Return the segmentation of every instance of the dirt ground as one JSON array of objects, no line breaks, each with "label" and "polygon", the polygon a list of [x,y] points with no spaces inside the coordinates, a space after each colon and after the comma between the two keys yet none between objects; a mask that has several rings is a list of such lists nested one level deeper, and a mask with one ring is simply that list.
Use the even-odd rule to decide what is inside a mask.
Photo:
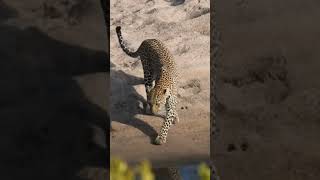
[{"label": "dirt ground", "polygon": [[[1,148],[0,153],[1,179],[104,179],[108,176],[106,170],[105,129],[108,109],[108,78],[105,58],[106,36],[99,1],[73,0],[66,1],[52,0],[2,0],[0,4],[0,76],[1,86],[0,106]],[[221,179],[236,180],[275,180],[279,179],[302,180],[315,180],[320,179],[319,109],[320,99],[319,63],[318,42],[320,27],[317,23],[320,3],[316,0],[294,1],[230,0],[232,1],[216,1],[217,17],[223,41],[223,55],[218,67],[218,96],[220,103],[217,120],[220,131],[214,151],[215,161]],[[208,17],[206,4],[192,14],[185,14],[184,8],[193,8],[192,4],[185,6],[170,6],[170,2],[154,3],[149,1],[148,8],[143,8],[130,0],[126,5],[132,7],[129,11],[134,16],[118,17],[113,20],[112,28],[122,22],[124,38],[129,42],[131,47],[136,48],[143,39],[156,36],[162,38],[173,51],[182,70],[182,87],[191,87],[183,91],[180,105],[181,123],[171,129],[168,143],[160,148],[151,144],[152,139],[158,131],[162,122],[161,118],[147,116],[139,113],[139,108],[133,109],[126,104],[116,103],[126,112],[115,117],[113,123],[115,130],[111,138],[111,151],[117,152],[132,163],[145,157],[149,158],[160,167],[178,163],[184,164],[208,158],[209,142],[209,123],[208,100],[207,55],[208,50],[200,45],[208,41],[208,24],[204,23]],[[113,91],[119,90],[123,96],[139,107],[136,97],[143,96],[142,74],[140,64],[126,56],[119,48],[113,31],[111,34],[113,66],[111,70],[119,80]],[[196,39],[190,39],[189,33],[199,33]],[[143,18],[143,13],[150,13],[150,19]],[[173,37],[178,33],[182,33],[177,42]],[[121,10],[122,5],[116,4],[114,10]],[[159,16],[159,12],[166,11],[166,16]],[[182,44],[182,40],[189,43],[189,47]],[[124,100],[118,96],[116,102]]]},{"label": "dirt ground", "polygon": [[320,26],[316,23],[320,15],[319,9],[320,3],[314,0],[300,1],[296,0],[290,1],[240,0],[216,1],[217,18],[223,41],[223,54],[219,62],[218,75],[217,95],[221,104],[218,109],[217,120],[220,131],[218,138],[215,143],[214,156],[216,165],[221,179],[234,180],[281,180],[285,179],[296,180],[315,180],[320,179],[320,128],[319,113],[320,93],[319,49],[320,43],[319,38]]},{"label": "dirt ground", "polygon": [[[209,154],[209,92],[210,48],[209,44],[210,38],[210,24],[209,1],[186,1],[179,6],[169,1],[151,1],[111,0],[111,33],[110,42],[111,70],[110,75],[111,89],[110,114],[114,130],[110,138],[112,156],[119,156],[134,164],[143,159],[147,159],[151,161],[154,167],[160,167],[175,166],[209,160]],[[179,74],[179,99],[178,110],[180,121],[178,125],[173,125],[169,132],[167,143],[161,146],[157,146],[152,143],[157,135],[163,122],[163,118],[144,114],[142,104],[146,98],[143,82],[143,72],[141,60],[128,57],[121,49],[115,31],[115,26],[122,26],[123,37],[130,48],[136,50],[144,39],[157,38],[164,42],[170,50],[175,58]]]},{"label": "dirt ground", "polygon": [[101,9],[100,1],[74,0],[31,0],[27,1],[13,0],[2,0],[0,4],[0,80],[1,84],[0,93],[0,123],[1,131],[0,139],[2,143],[0,153],[0,179],[71,179],[78,180],[83,179],[98,180],[107,179],[108,175],[106,168],[108,164],[107,159],[108,155],[105,142],[108,103],[106,73],[109,69],[105,49],[107,45],[106,31]]}]

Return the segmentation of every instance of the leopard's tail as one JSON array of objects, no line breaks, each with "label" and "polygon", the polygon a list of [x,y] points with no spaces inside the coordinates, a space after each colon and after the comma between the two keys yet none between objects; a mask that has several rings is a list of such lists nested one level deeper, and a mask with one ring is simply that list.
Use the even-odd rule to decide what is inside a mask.
[{"label": "leopard's tail", "polygon": [[136,58],[134,57],[138,57],[138,55],[137,51],[135,52],[130,51],[128,48],[128,47],[125,46],[121,32],[121,27],[119,26],[116,27],[116,32],[118,37],[119,43],[122,49],[125,53],[131,57]]}]

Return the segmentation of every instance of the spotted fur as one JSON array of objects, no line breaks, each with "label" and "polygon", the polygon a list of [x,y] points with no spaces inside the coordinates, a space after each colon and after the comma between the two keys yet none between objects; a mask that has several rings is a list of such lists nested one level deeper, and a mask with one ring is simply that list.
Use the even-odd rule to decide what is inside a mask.
[{"label": "spotted fur", "polygon": [[[165,106],[166,114],[165,120],[160,130],[160,132],[155,140],[155,144],[159,145],[165,143],[166,143],[168,132],[172,124],[179,122],[178,114],[176,110],[177,100],[177,82],[178,74],[176,68],[176,64],[172,55],[168,49],[160,40],[156,39],[147,39],[142,42],[137,51],[133,51],[129,50],[124,43],[123,38],[121,32],[121,28],[119,25],[116,30],[119,42],[122,49],[125,53],[131,57],[135,58],[140,57],[142,63],[144,74],[144,80],[147,97],[147,105],[151,111],[153,114],[158,113],[161,107]],[[148,107],[144,106],[147,110]]]}]

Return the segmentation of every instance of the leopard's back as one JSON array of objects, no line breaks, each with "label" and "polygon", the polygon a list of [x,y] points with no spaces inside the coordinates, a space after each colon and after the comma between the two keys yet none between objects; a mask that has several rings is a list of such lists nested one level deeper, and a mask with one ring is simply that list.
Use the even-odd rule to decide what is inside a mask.
[{"label": "leopard's back", "polygon": [[141,60],[143,64],[149,64],[151,67],[155,77],[154,77],[156,81],[156,85],[172,89],[173,93],[177,92],[176,91],[176,87],[178,74],[176,66],[176,63],[173,56],[169,50],[165,45],[164,43],[157,39],[146,39],[148,40],[144,40],[137,51],[137,53],[140,57]]}]

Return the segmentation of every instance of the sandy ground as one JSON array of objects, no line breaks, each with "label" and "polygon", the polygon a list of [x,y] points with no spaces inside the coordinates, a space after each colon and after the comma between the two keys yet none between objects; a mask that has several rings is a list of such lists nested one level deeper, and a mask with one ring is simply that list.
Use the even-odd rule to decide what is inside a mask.
[{"label": "sandy ground", "polygon": [[105,148],[105,133],[107,117],[107,102],[108,104],[106,73],[108,69],[108,63],[105,49],[107,45],[106,30],[99,1],[73,0],[32,0],[28,1],[12,0],[0,1],[0,79],[1,83],[0,110],[1,143],[0,158],[0,179],[80,179],[103,180],[108,177],[106,169],[108,153]]},{"label": "sandy ground", "polygon": [[[105,80],[105,58],[106,36],[99,1],[85,8],[76,6],[75,10],[71,10],[76,0],[67,5],[56,4],[52,1],[29,0],[28,2],[16,0],[0,1],[0,22],[1,92],[0,106],[1,140],[2,144],[0,161],[1,169],[6,169],[0,175],[1,179],[106,179],[105,160],[107,155],[103,146],[104,137],[103,132],[108,108],[107,84]],[[320,84],[318,80],[319,54],[317,49],[320,27],[316,23],[320,14],[318,10],[319,2],[308,0],[302,3],[297,0],[291,1],[234,0],[217,2],[217,12],[223,40],[223,56],[219,64],[218,98],[221,104],[218,110],[220,132],[214,151],[216,166],[222,179],[234,180],[251,179],[269,179],[315,180],[320,178],[319,107],[320,96],[319,92]],[[164,41],[175,55],[182,76],[180,105],[181,123],[172,127],[168,144],[160,147],[149,143],[158,131],[162,122],[162,118],[144,115],[139,108],[139,96],[142,101],[145,96],[141,79],[142,71],[139,61],[127,57],[119,48],[114,31],[111,32],[111,54],[113,66],[111,70],[113,89],[113,105],[111,109],[115,131],[111,138],[111,150],[128,159],[133,163],[143,158],[149,158],[159,166],[165,166],[169,164],[184,163],[206,159],[209,153],[208,64],[209,23],[206,2],[186,1],[185,5],[171,6],[169,1],[151,1],[140,3],[127,2],[122,4],[113,0],[112,17],[112,30],[117,25],[123,25],[123,36],[132,48],[137,48],[143,39],[156,37]],[[53,6],[64,12],[56,12],[49,6]],[[49,7],[43,7],[44,2],[48,3]],[[24,29],[31,26],[37,29]]]},{"label": "sandy ground", "polygon": [[[209,160],[209,87],[210,25],[209,1],[187,1],[183,4],[175,6],[170,1],[149,1],[111,0],[111,35],[110,39],[111,57],[111,93],[110,114],[114,131],[111,137],[111,155],[122,157],[130,163],[135,163],[143,159],[150,159],[155,167],[162,167],[179,165],[187,163]],[[118,25],[122,26],[122,31],[124,39],[131,48],[136,50],[144,39],[153,38],[159,39],[165,43],[175,57],[180,75],[179,85],[179,98],[178,111],[180,118],[180,123],[171,127],[166,145],[160,146],[153,145],[152,143],[164,120],[160,117],[144,115],[142,108],[142,103],[146,98],[143,82],[143,69],[139,59],[130,58],[121,50],[116,36],[115,29]]]},{"label": "sandy ground", "polygon": [[320,127],[319,118],[320,86],[319,75],[320,59],[319,49],[320,43],[319,38],[320,26],[316,23],[320,15],[319,8],[320,2],[309,0],[303,2],[299,1],[231,0],[231,1],[217,1],[217,20],[222,34],[223,46],[223,55],[219,63],[217,93],[220,103],[217,122],[220,127],[220,134],[215,145],[214,154],[216,166],[222,179],[233,180],[281,180],[285,179],[296,180],[313,180],[320,179],[320,145],[319,141],[320,135],[319,131]]}]

